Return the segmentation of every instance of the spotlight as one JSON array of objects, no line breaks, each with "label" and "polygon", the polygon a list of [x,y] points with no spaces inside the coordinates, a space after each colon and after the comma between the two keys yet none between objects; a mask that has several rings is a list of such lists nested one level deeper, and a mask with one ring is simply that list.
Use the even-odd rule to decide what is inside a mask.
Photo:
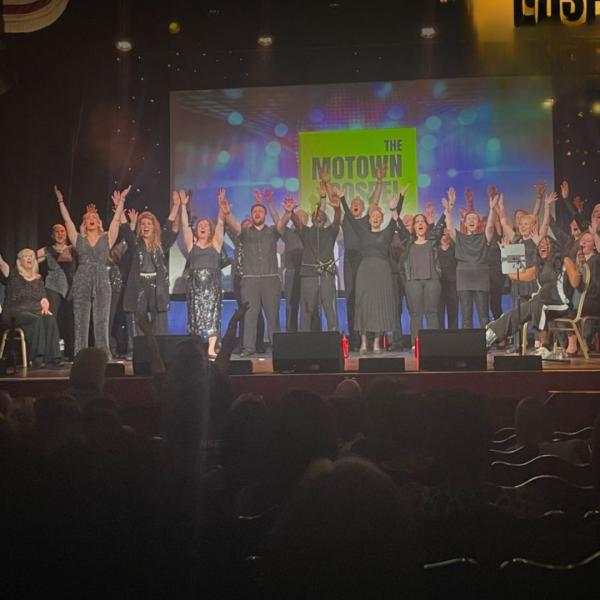
[{"label": "spotlight", "polygon": [[432,26],[425,26],[421,28],[420,34],[423,39],[432,39],[436,37],[438,32],[436,28]]},{"label": "spotlight", "polygon": [[548,99],[544,99],[542,103],[543,107],[549,109],[553,107],[555,100],[552,98],[546,98]]},{"label": "spotlight", "polygon": [[271,35],[267,34],[263,34],[258,37],[257,42],[260,46],[265,47],[270,47],[273,43],[273,38]]},{"label": "spotlight", "polygon": [[591,110],[592,114],[596,116],[600,116],[600,101],[594,101],[591,106]]},{"label": "spotlight", "polygon": [[168,29],[169,33],[174,35],[180,32],[181,30],[181,24],[177,21],[170,21],[168,25]]},{"label": "spotlight", "polygon": [[133,49],[133,45],[131,41],[129,39],[125,38],[120,38],[115,44],[115,46],[118,51],[125,53],[130,51]]}]

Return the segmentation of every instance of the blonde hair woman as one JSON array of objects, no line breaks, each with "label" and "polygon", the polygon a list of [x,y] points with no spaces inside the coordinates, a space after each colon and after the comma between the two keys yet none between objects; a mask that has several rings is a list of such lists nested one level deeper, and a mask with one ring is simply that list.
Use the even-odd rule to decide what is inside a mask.
[{"label": "blonde hair woman", "polygon": [[123,310],[131,315],[136,335],[144,335],[135,322],[136,315],[145,315],[153,324],[153,331],[157,334],[168,334],[169,281],[165,254],[176,240],[178,228],[178,213],[181,200],[173,194],[173,204],[167,221],[162,229],[158,220],[152,212],[144,211],[139,214],[132,208],[127,214],[135,225],[135,234],[127,224],[120,228],[132,254],[131,267],[125,288],[123,299]]},{"label": "blonde hair woman", "polygon": [[46,365],[60,364],[59,333],[56,321],[50,310],[45,288],[42,279],[39,274],[36,253],[28,247],[18,252],[15,270],[11,270],[9,265],[0,257],[0,272],[8,281],[6,301],[2,315],[5,325],[19,327],[24,330],[29,350],[28,354],[34,366],[39,367]]},{"label": "blonde hair woman", "polygon": [[61,191],[55,185],[54,189],[61,214],[64,220],[69,239],[75,248],[78,256],[78,265],[74,276],[72,290],[75,327],[75,336],[74,351],[75,355],[83,348],[88,347],[90,318],[93,317],[93,326],[95,346],[102,348],[109,354],[109,338],[108,331],[111,291],[107,267],[109,252],[118,237],[120,220],[123,213],[124,200],[131,186],[120,192],[116,191],[112,194],[116,209],[107,233],[103,231],[101,219],[92,204],[84,214],[80,232],[76,227],[65,204]]}]

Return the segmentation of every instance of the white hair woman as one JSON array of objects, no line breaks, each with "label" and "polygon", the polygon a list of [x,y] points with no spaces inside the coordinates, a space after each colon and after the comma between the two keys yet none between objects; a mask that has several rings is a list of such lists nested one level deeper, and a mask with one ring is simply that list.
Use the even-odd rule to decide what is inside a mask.
[{"label": "white hair woman", "polygon": [[0,272],[8,281],[6,300],[2,315],[5,325],[19,327],[24,330],[29,350],[29,355],[35,368],[40,366],[60,364],[61,360],[59,344],[59,333],[56,321],[51,312],[44,285],[38,270],[38,266],[36,254],[32,249],[26,248],[17,253],[16,268],[12,270],[0,255]]}]

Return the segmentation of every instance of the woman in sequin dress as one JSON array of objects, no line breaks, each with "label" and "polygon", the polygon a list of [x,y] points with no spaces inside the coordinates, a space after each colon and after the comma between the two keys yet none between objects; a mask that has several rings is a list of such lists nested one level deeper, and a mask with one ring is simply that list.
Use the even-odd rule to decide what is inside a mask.
[{"label": "woman in sequin dress", "polygon": [[[208,219],[202,218],[197,221],[193,231],[189,224],[187,205],[189,201],[189,194],[183,190],[180,194],[181,202],[181,219],[184,242],[189,255],[189,282],[187,295],[188,311],[188,330],[190,334],[208,337],[208,358],[216,358],[215,346],[218,338],[221,316],[222,288],[221,281],[220,256],[223,244],[224,230],[224,214],[220,208],[216,225]],[[219,207],[225,198],[225,190],[221,188],[218,195]]]},{"label": "woman in sequin dress", "polygon": [[70,242],[75,248],[78,258],[78,265],[73,280],[72,292],[75,327],[75,338],[74,351],[75,355],[83,348],[88,347],[90,318],[93,317],[94,345],[103,349],[110,357],[108,333],[111,292],[107,265],[110,250],[117,239],[125,198],[131,186],[121,192],[115,191],[112,196],[116,207],[108,232],[103,232],[100,217],[94,209],[85,213],[80,234],[72,220],[60,190],[55,185],[54,189]]}]

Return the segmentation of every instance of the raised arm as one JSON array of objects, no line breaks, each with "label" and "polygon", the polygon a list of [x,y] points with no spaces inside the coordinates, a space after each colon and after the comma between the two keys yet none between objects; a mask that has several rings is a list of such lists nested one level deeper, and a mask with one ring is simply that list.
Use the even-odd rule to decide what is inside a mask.
[{"label": "raised arm", "polygon": [[217,201],[219,208],[215,229],[213,237],[213,247],[220,253],[223,246],[224,238],[224,222],[225,216],[222,208],[223,200],[227,203],[226,196],[226,192],[224,188],[220,188],[217,197]]},{"label": "raised arm", "polygon": [[189,217],[187,208],[189,201],[189,194],[185,191],[178,192],[173,190],[172,194],[174,202],[177,195],[181,206],[180,217],[181,215],[181,224],[184,244],[188,253],[191,251],[194,243],[193,234],[189,221]]},{"label": "raised arm", "polygon": [[[167,226],[170,222],[170,232],[175,234],[179,234],[179,228],[180,222],[179,215],[181,207],[181,192],[185,192],[188,197],[188,203],[191,198],[191,191],[182,190],[178,196],[172,195],[173,203],[171,209],[167,218]],[[171,244],[175,242],[176,236],[175,236]]]},{"label": "raised arm", "polygon": [[537,218],[538,216],[545,196],[546,184],[542,181],[538,181],[535,186],[535,199],[533,207],[532,212]]},{"label": "raised arm", "polygon": [[329,204],[334,210],[334,218],[331,226],[336,233],[339,229],[341,221],[341,203],[339,195],[332,195],[331,200],[330,198]]},{"label": "raised arm", "polygon": [[54,190],[57,200],[60,212],[63,219],[69,240],[72,245],[76,245],[78,232],[76,227],[65,204],[63,195],[59,188],[55,184]]},{"label": "raised arm", "polygon": [[574,289],[578,288],[581,282],[581,274],[575,262],[569,257],[565,257],[563,262],[567,275],[570,284]]},{"label": "raised arm", "polygon": [[444,209],[444,213],[446,222],[446,226],[450,237],[453,241],[456,241],[456,229],[453,221],[452,214],[452,210],[454,206],[456,199],[456,193],[453,187],[448,188],[448,198],[442,198],[442,205]]},{"label": "raised arm", "polygon": [[273,199],[273,195],[272,190],[266,188],[263,192],[263,196],[265,200],[268,212],[272,219],[273,223],[279,231],[279,226],[280,216],[274,204]]},{"label": "raised arm", "polygon": [[498,196],[492,197],[490,195],[489,202],[489,211],[485,230],[485,234],[488,245],[492,242],[495,232],[497,215],[496,210],[499,199]]},{"label": "raised arm", "polygon": [[125,199],[131,188],[131,185],[120,192],[117,191],[113,192],[113,202],[116,207],[108,231],[108,242],[109,248],[112,248],[117,239],[119,232],[119,228],[121,224],[121,218],[123,214]]},{"label": "raised arm", "polygon": [[551,212],[553,203],[558,200],[558,196],[556,192],[545,195],[544,200],[544,211],[543,220],[538,233],[538,239],[536,240],[536,244],[539,243],[539,240],[546,236],[550,227],[551,222],[552,218]]},{"label": "raised arm", "polygon": [[383,180],[386,174],[387,168],[387,164],[385,161],[383,165],[376,168],[376,184],[372,194],[369,199],[369,205],[379,205],[381,197],[383,186]]},{"label": "raised arm", "polygon": [[507,216],[504,205],[504,201],[503,194],[499,194],[497,197],[497,213],[502,227],[503,235],[509,242],[513,241],[516,235],[509,217]]},{"label": "raised arm", "polygon": [[232,214],[231,211],[231,207],[227,200],[225,196],[222,197],[218,196],[218,201],[220,210],[224,217],[224,223],[228,226],[231,236],[239,237],[241,230],[241,226]]}]

